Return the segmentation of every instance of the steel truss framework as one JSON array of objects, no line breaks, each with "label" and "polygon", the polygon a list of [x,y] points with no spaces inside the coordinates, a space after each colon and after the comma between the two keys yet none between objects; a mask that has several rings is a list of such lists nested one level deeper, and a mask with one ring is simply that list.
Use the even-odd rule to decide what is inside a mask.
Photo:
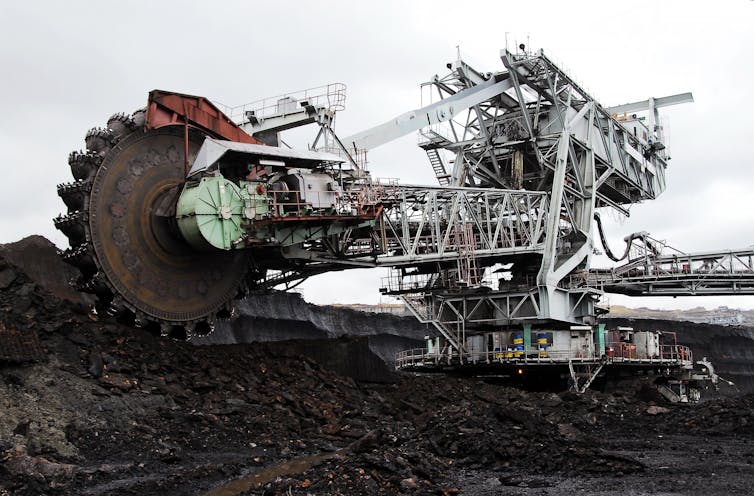
[{"label": "steel truss framework", "polygon": [[[433,79],[430,85],[441,99],[453,97],[490,79],[507,81],[509,87],[490,100],[477,104],[441,125],[425,131],[425,148],[442,148],[455,156],[451,184],[493,187],[515,187],[549,192],[551,206],[547,229],[547,239],[537,277],[541,317],[573,322],[580,320],[572,312],[570,289],[560,287],[560,282],[575,270],[587,268],[593,250],[592,219],[595,208],[610,206],[627,214],[624,205],[656,197],[665,187],[666,156],[661,146],[662,132],[660,126],[648,133],[633,133],[617,120],[577,83],[542,53],[515,55],[505,51],[500,55],[507,71],[485,76],[458,60],[449,76]],[[655,109],[651,109],[652,121],[656,121]]]},{"label": "steel truss framework", "polygon": [[[285,248],[283,257],[301,262],[304,268],[273,275],[269,282],[295,283],[297,276],[349,267],[393,267],[382,291],[399,296],[420,321],[434,325],[462,356],[466,334],[494,327],[539,323],[565,329],[570,324],[593,324],[599,309],[595,304],[604,291],[632,294],[754,294],[751,251],[666,256],[648,249],[619,268],[601,271],[589,269],[595,247],[593,221],[596,209],[610,207],[627,216],[630,204],[656,198],[664,189],[668,156],[657,108],[693,100],[689,93],[606,108],[541,51],[512,53],[504,49],[501,54],[504,71],[483,74],[460,59],[450,64],[451,74],[435,77],[421,87],[432,98],[428,104],[385,123],[339,141],[324,119],[320,124],[350,163],[370,149],[417,130],[440,187],[381,185],[367,181],[354,203],[378,213],[373,224],[355,225],[339,233]],[[501,264],[510,272],[510,278],[490,278]],[[647,113],[641,118],[628,112]]]},{"label": "steel truss framework", "polygon": [[[508,256],[496,260],[513,263],[511,282],[500,281],[485,288],[483,276],[474,282],[460,276],[462,263],[456,268],[438,265],[432,270],[394,271],[384,285],[384,292],[398,294],[418,320],[434,325],[462,355],[467,332],[476,333],[488,326],[504,326],[545,321],[556,326],[594,323],[599,308],[595,305],[603,291],[631,294],[729,294],[753,292],[751,252],[667,256],[649,251],[620,268],[604,271],[590,271],[591,256],[595,253],[593,220],[596,209],[610,207],[627,216],[630,204],[656,198],[665,188],[665,171],[669,157],[664,142],[664,132],[657,108],[694,100],[689,93],[607,108],[599,104],[585,89],[542,52],[514,54],[505,50],[500,54],[505,70],[494,74],[478,71],[460,59],[450,65],[451,73],[422,84],[422,91],[431,97],[427,105],[342,141],[355,152],[374,147],[418,129],[420,146],[425,150],[438,181],[443,187],[494,188],[546,193],[548,207],[543,244],[531,252],[535,261]],[[416,254],[416,243],[406,237],[401,245],[404,253]],[[454,255],[461,259],[469,255],[456,250]],[[645,112],[646,117],[638,117],[628,112]]]},{"label": "steel truss framework", "polygon": [[[407,282],[401,287],[419,290],[424,283],[423,293],[403,297],[420,319],[433,324],[460,345],[465,329],[487,324],[508,325],[533,321],[592,322],[596,311],[594,304],[603,291],[586,283],[577,287],[562,284],[575,272],[587,270],[594,249],[592,219],[596,208],[609,206],[627,214],[626,205],[655,197],[665,189],[666,156],[662,142],[662,129],[651,98],[646,105],[651,114],[651,132],[641,123],[639,132],[620,121],[540,51],[536,54],[501,52],[501,58],[506,70],[493,74],[479,72],[460,59],[451,65],[451,74],[434,78],[424,86],[434,95],[430,104],[412,113],[430,125],[420,130],[420,141],[441,184],[479,188],[502,188],[546,193],[550,206],[545,225],[545,240],[536,263],[521,268],[515,267],[517,260],[509,258],[519,279],[526,278],[529,284],[514,290],[496,287],[484,296],[467,289],[453,294],[448,283],[455,279],[440,270],[432,277]],[[354,147],[379,144],[380,133],[391,137],[395,132],[388,123],[343,141]],[[453,157],[452,169],[449,173],[441,155]],[[398,118],[395,126],[407,127],[406,121]]]},{"label": "steel truss framework", "polygon": [[[463,354],[466,335],[478,333],[481,329],[523,324],[551,323],[549,319],[542,319],[541,294],[536,288],[498,291],[475,291],[460,289],[453,292],[433,290],[433,288],[418,288],[416,292],[399,294],[399,298],[420,322],[432,325],[452,346]],[[568,313],[582,323],[594,324],[594,304],[601,294],[592,288],[577,288],[563,293],[568,297]]]},{"label": "steel truss framework", "polygon": [[539,192],[461,188],[434,188],[401,186],[388,188],[380,195],[383,208],[384,232],[380,234],[387,253],[378,259],[378,264],[395,266],[405,258],[412,262],[427,262],[459,258],[459,236],[465,237],[476,258],[494,257],[541,251],[545,237],[545,220],[548,214],[547,196]]},{"label": "steel truss framework", "polygon": [[585,284],[608,292],[639,296],[670,296],[754,294],[754,248],[739,250],[687,254],[683,253],[656,256],[648,253],[621,266],[605,271],[590,271],[586,276],[586,280],[579,282],[576,276],[568,282],[573,288]]},{"label": "steel truss framework", "polygon": [[365,230],[353,229],[337,239],[337,244],[329,240],[288,250],[286,257],[344,265],[371,267],[380,266],[396,267],[443,263],[455,265],[462,251],[461,234],[478,259],[488,259],[542,252],[545,238],[545,221],[549,211],[546,193],[539,192],[465,188],[438,188],[418,186],[373,185],[361,192],[360,205],[371,205],[380,210],[376,229]]}]

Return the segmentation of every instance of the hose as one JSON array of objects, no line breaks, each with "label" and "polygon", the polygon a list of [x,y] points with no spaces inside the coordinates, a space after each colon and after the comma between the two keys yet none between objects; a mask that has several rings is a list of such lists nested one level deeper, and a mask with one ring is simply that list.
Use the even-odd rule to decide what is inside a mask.
[{"label": "hose", "polygon": [[594,216],[600,237],[601,242],[607,256],[615,262],[620,262],[628,257],[632,242],[636,239],[642,239],[647,249],[655,255],[659,255],[659,250],[655,247],[653,243],[648,240],[646,232],[633,233],[623,239],[626,243],[625,251],[622,256],[618,257],[614,254],[608,245],[604,232],[603,227],[599,213],[595,211]]}]

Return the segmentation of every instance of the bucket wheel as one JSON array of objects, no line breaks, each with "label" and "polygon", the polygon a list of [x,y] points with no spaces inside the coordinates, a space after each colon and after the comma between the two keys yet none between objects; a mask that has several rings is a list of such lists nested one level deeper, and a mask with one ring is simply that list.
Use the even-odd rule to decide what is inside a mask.
[{"label": "bucket wheel", "polygon": [[[177,337],[209,333],[216,319],[230,316],[233,298],[244,296],[244,278],[249,268],[249,255],[243,251],[197,251],[184,242],[177,228],[174,217],[175,205],[184,180],[184,129],[177,125],[151,130],[144,129],[144,110],[130,114],[114,114],[105,128],[91,129],[85,137],[87,151],[70,153],[69,163],[75,182],[58,185],[58,192],[69,212],[54,219],[55,226],[68,237],[70,248],[61,253],[65,261],[77,267],[81,273],[77,283],[78,289],[97,295],[97,310],[120,318],[131,319],[138,325],[160,328],[161,333]],[[188,136],[188,163],[193,160],[204,138],[201,132],[191,130]]]}]

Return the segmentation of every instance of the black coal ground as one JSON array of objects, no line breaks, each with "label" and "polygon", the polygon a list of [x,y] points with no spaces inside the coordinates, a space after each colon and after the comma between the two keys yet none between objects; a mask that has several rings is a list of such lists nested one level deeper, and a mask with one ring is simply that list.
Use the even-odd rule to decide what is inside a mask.
[{"label": "black coal ground", "polygon": [[91,320],[79,305],[69,304],[31,280],[22,268],[3,258],[0,262],[2,326],[18,333],[38,333],[46,356],[36,363],[1,363],[0,372],[0,494],[68,494],[345,494],[750,494],[754,480],[754,395],[712,399],[693,408],[660,404],[643,382],[635,382],[614,393],[589,392],[583,395],[526,392],[473,378],[398,375],[393,382],[366,383],[335,373],[308,356],[306,342],[197,347],[164,339],[112,322]]}]

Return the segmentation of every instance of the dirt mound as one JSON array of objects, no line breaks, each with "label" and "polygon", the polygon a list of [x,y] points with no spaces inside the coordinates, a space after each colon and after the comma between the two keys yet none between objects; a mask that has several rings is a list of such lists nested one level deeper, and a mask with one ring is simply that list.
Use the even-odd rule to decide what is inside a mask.
[{"label": "dirt mound", "polygon": [[[399,351],[420,346],[424,335],[429,332],[426,325],[422,325],[413,318],[371,313],[330,306],[321,306],[308,303],[297,293],[273,292],[252,296],[238,303],[234,319],[219,322],[212,334],[191,340],[193,345],[207,345],[308,340],[313,352],[318,352],[318,358],[324,358],[322,342],[331,342],[336,350],[344,346],[342,342],[354,337],[364,337],[353,342],[367,344],[369,355],[376,355],[385,363],[381,365],[374,364],[371,356],[367,356],[362,349],[353,349],[364,363],[350,371],[341,364],[337,365],[339,372],[363,379],[365,373],[373,373],[373,380],[387,380],[387,370],[393,368],[395,355]],[[30,236],[17,242],[0,245],[0,257],[3,261],[0,270],[0,289],[7,289],[19,273],[40,290],[62,300],[72,303],[76,311],[85,314],[93,302],[92,296],[75,291],[68,283],[78,278],[78,272],[62,260],[55,245],[42,236]],[[21,307],[25,304],[22,296]]]},{"label": "dirt mound", "polygon": [[600,495],[604,487],[613,492],[629,492],[640,486],[656,492],[678,492],[681,483],[665,474],[670,465],[693,487],[705,487],[705,494],[746,494],[754,481],[752,442],[754,438],[754,396],[714,400],[695,408],[655,404],[636,387],[609,394],[592,392],[582,395],[526,392],[471,377],[391,375],[388,382],[372,382],[378,362],[363,339],[196,346],[164,339],[108,321],[98,321],[33,280],[24,269],[0,254],[0,273],[10,273],[0,293],[1,324],[22,333],[35,333],[47,359],[39,363],[0,363],[0,495],[85,494],[281,494],[527,494],[577,492]]},{"label": "dirt mound", "polygon": [[[78,277],[78,271],[64,262],[58,254],[54,244],[42,236],[34,235],[13,243],[9,243],[0,245],[0,254],[11,266],[19,268],[29,279],[56,297],[76,304],[85,305],[91,304],[93,300],[90,296],[77,292],[71,287],[70,282]],[[0,273],[0,289],[4,289],[3,284],[12,279],[14,275],[13,270],[7,266]]]}]

